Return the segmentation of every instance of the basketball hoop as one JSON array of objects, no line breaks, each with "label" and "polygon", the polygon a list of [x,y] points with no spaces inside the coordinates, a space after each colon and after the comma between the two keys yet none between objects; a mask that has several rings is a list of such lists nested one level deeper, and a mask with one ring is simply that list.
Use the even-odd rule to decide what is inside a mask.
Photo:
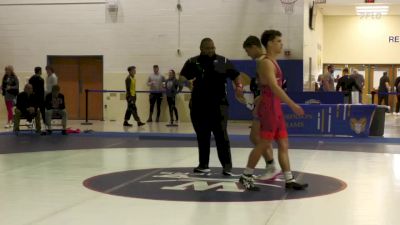
[{"label": "basketball hoop", "polygon": [[284,8],[285,14],[292,14],[294,10],[294,5],[296,1],[297,3],[297,0],[280,0],[282,5]]}]

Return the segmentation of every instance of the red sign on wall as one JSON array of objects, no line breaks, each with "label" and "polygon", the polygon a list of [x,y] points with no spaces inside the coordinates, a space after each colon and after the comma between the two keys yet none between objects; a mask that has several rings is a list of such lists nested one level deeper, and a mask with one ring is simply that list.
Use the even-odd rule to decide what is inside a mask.
[{"label": "red sign on wall", "polygon": [[374,0],[365,0],[365,3],[374,3]]}]

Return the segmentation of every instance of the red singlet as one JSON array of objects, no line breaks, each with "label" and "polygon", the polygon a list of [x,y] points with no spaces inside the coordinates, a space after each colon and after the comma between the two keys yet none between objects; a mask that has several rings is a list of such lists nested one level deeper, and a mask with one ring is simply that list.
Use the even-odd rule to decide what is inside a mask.
[{"label": "red singlet", "polygon": [[[283,139],[288,137],[285,121],[281,106],[281,101],[279,97],[275,96],[268,85],[262,85],[261,88],[261,100],[259,104],[258,111],[258,115],[260,122],[260,134],[261,138],[269,140],[274,140]],[[270,60],[274,64],[276,72],[275,75],[278,85],[282,88],[283,79],[283,75],[279,65],[270,59],[264,58]]]}]

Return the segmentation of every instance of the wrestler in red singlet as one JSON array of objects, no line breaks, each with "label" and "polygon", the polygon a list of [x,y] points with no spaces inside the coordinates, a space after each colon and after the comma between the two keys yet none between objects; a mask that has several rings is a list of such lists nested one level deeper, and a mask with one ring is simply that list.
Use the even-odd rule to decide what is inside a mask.
[{"label": "wrestler in red singlet", "polygon": [[[271,140],[283,139],[288,137],[285,121],[281,106],[281,101],[279,97],[275,96],[268,85],[262,85],[261,88],[261,98],[258,109],[258,115],[260,122],[260,134],[261,138]],[[270,60],[274,64],[275,68],[275,76],[277,80],[278,85],[282,88],[283,75],[281,70],[279,66],[276,62],[266,57],[260,60]]]}]

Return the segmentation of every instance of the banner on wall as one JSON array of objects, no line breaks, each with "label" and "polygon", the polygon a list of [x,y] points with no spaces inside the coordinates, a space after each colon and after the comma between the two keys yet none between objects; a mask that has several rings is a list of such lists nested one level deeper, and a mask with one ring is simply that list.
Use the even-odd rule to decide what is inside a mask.
[{"label": "banner on wall", "polygon": [[315,105],[301,105],[305,112],[305,116],[298,116],[292,112],[290,108],[286,104],[282,104],[284,114],[289,135],[340,135],[364,137],[369,136],[369,131],[372,120],[372,117],[376,107],[375,105],[361,105],[339,104]]},{"label": "banner on wall", "polygon": [[341,92],[287,92],[288,96],[295,102],[299,104],[343,104],[344,102],[344,94]]}]

